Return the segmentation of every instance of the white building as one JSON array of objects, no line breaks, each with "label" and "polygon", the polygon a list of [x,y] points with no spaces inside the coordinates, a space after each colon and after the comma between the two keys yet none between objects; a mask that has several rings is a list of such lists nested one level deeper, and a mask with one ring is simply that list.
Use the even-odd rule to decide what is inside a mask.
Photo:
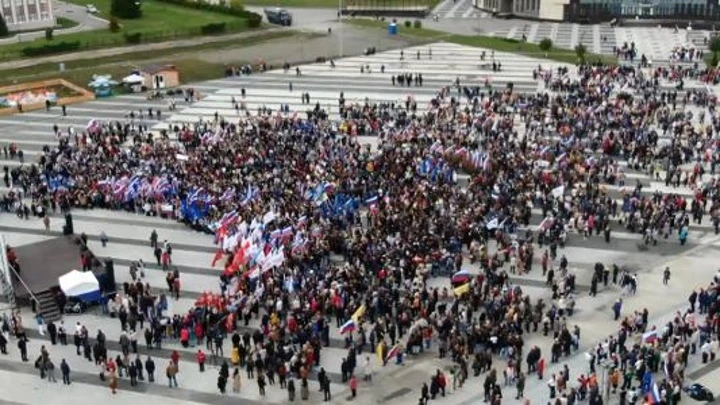
[{"label": "white building", "polygon": [[3,16],[10,31],[17,31],[34,30],[55,26],[55,20],[53,14],[51,0],[0,0],[0,14]]}]

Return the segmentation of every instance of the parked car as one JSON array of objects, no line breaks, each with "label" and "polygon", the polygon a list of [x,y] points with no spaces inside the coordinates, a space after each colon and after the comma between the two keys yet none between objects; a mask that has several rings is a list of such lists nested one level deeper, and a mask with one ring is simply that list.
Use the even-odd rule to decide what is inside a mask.
[{"label": "parked car", "polygon": [[706,387],[697,383],[691,385],[684,388],[684,392],[685,391],[689,397],[697,401],[710,402],[714,401],[714,396],[712,392]]},{"label": "parked car", "polygon": [[87,4],[86,7],[86,11],[91,14],[98,14],[99,12],[99,11],[95,5],[91,4]]}]

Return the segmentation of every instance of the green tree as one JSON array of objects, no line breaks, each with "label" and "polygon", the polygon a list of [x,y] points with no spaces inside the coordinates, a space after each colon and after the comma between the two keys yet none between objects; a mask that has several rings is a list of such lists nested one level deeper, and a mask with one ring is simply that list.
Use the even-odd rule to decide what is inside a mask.
[{"label": "green tree", "polygon": [[121,19],[136,19],[142,17],[141,4],[139,0],[111,0],[111,15],[117,17]]},{"label": "green tree", "polygon": [[709,43],[709,50],[714,53],[716,53],[720,52],[720,37],[716,36],[711,39]]},{"label": "green tree", "polygon": [[538,45],[540,49],[541,50],[547,53],[552,47],[553,43],[551,39],[549,38],[545,38],[540,41]]},{"label": "green tree", "polygon": [[5,20],[3,16],[1,14],[0,16],[0,37],[5,37],[9,35],[10,34]]},{"label": "green tree", "polygon": [[575,48],[575,52],[579,60],[582,62],[585,60],[585,56],[587,52],[587,51],[586,47],[582,44],[578,44]]},{"label": "green tree", "polygon": [[711,39],[708,45],[709,50],[712,52],[711,67],[717,67],[719,59],[718,54],[720,51],[720,37],[715,36]]}]

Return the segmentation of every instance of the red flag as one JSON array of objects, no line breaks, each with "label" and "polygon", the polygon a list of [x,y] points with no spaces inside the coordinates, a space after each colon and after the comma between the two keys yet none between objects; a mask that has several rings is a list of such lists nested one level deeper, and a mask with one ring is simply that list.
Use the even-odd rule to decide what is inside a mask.
[{"label": "red flag", "polygon": [[218,249],[214,256],[213,260],[212,261],[211,267],[215,267],[218,261],[222,259],[224,255],[224,253],[222,249]]}]

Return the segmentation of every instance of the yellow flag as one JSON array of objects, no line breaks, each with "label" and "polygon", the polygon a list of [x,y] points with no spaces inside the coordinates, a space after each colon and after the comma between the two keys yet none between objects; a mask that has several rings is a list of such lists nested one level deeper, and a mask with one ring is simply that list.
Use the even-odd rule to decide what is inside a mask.
[{"label": "yellow flag", "polygon": [[456,296],[460,296],[462,295],[470,292],[470,283],[466,283],[462,285],[453,289],[453,291]]},{"label": "yellow flag", "polygon": [[357,323],[359,323],[359,319],[363,316],[366,310],[366,308],[364,304],[363,304],[355,311],[351,318]]}]

